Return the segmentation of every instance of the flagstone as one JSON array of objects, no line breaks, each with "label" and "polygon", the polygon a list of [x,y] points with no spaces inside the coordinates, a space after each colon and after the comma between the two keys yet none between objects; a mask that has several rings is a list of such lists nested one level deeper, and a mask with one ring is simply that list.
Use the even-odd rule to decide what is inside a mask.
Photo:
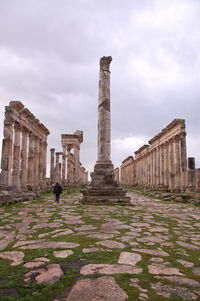
[{"label": "flagstone", "polygon": [[175,260],[182,265],[186,267],[193,267],[194,265],[195,264],[189,261],[179,259]]},{"label": "flagstone", "polygon": [[111,252],[111,250],[98,248],[92,247],[90,248],[83,248],[82,252],[84,253],[99,252]]},{"label": "flagstone", "polygon": [[32,262],[28,262],[23,265],[24,267],[29,268],[36,268],[45,264],[45,262],[43,261],[34,261]]},{"label": "flagstone", "polygon": [[70,248],[74,248],[80,246],[79,244],[71,242],[63,242],[47,241],[41,241],[41,242],[19,247],[21,249],[36,249],[53,248],[64,248],[62,249]]},{"label": "flagstone", "polygon": [[167,280],[171,282],[183,285],[188,285],[194,287],[200,287],[200,283],[195,280],[185,277],[179,276],[155,276],[156,279],[160,279]]},{"label": "flagstone", "polygon": [[0,250],[4,250],[14,239],[15,235],[15,232],[11,232],[8,234],[7,235],[5,239],[0,240]]},{"label": "flagstone", "polygon": [[35,270],[29,272],[25,274],[25,276],[24,281],[27,282],[32,280],[33,279],[38,283],[40,284],[43,283],[53,284],[59,280],[63,275],[63,272],[59,264],[51,264],[43,268],[42,268]]},{"label": "flagstone", "polygon": [[61,251],[54,251],[53,254],[55,257],[60,258],[66,258],[74,253],[73,252],[72,250],[63,250]]},{"label": "flagstone", "polygon": [[149,229],[149,232],[168,232],[168,229],[163,227],[153,227]]},{"label": "flagstone", "polygon": [[104,240],[109,239],[114,237],[114,235],[112,234],[96,233],[92,233],[88,235],[87,236],[91,238],[104,239]]},{"label": "flagstone", "polygon": [[32,229],[37,229],[52,228],[57,228],[62,226],[64,224],[60,223],[40,223],[38,224],[33,226]]},{"label": "flagstone", "polygon": [[114,278],[105,276],[106,277],[100,277],[96,279],[82,279],[77,281],[77,282],[72,288],[67,297],[61,300],[66,301],[79,301],[77,300],[86,301],[92,300],[95,301],[123,301],[127,300],[128,296],[127,296],[126,292],[123,291],[116,282]]},{"label": "flagstone", "polygon": [[54,239],[56,237],[68,235],[73,233],[73,231],[69,229],[66,230],[53,235],[52,236]]},{"label": "flagstone", "polygon": [[110,248],[117,248],[121,249],[125,248],[125,245],[121,243],[111,240],[103,240],[105,241],[100,241],[96,243],[96,244],[104,246]]},{"label": "flagstone", "polygon": [[83,266],[80,271],[80,274],[84,275],[97,274],[138,274],[142,272],[144,270],[141,268],[139,268],[128,265],[114,264],[89,264],[84,266]]},{"label": "flagstone", "polygon": [[149,273],[156,275],[160,274],[169,275],[178,275],[182,276],[183,275],[179,270],[179,269],[171,267],[167,267],[163,265],[162,265],[152,264],[154,265],[149,265],[148,267]]},{"label": "flagstone", "polygon": [[22,246],[31,244],[43,242],[40,240],[27,240],[25,241],[20,241],[16,243],[13,247],[14,248],[16,248]]},{"label": "flagstone", "polygon": [[160,257],[164,256],[168,256],[170,255],[166,252],[161,250],[147,249],[132,248],[132,250],[141,253],[139,252],[143,253],[156,256],[162,256]]},{"label": "flagstone", "polygon": [[159,283],[153,283],[151,284],[152,288],[156,291],[157,294],[162,296],[166,298],[172,298],[181,297],[183,301],[184,300],[197,300],[198,296],[192,292],[188,289],[183,287],[173,287],[168,285],[164,285],[158,282]]},{"label": "flagstone", "polygon": [[9,251],[5,252],[1,252],[0,255],[1,258],[6,259],[10,261],[12,261],[11,266],[15,266],[20,264],[23,263],[24,254],[23,252],[13,251]]},{"label": "flagstone", "polygon": [[96,230],[97,228],[91,225],[83,225],[83,226],[75,228],[74,230],[79,231],[85,231]]},{"label": "flagstone", "polygon": [[118,263],[121,264],[134,265],[139,261],[142,259],[141,255],[140,255],[136,253],[125,252],[121,252],[120,256],[118,260]]},{"label": "flagstone", "polygon": [[197,246],[192,244],[187,243],[180,241],[176,241],[176,245],[177,244],[188,249],[195,250],[200,250],[200,247]]}]

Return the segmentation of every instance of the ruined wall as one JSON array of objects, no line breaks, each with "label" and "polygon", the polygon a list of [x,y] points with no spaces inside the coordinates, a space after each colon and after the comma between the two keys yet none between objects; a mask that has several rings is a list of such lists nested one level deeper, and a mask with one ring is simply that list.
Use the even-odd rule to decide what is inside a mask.
[{"label": "ruined wall", "polygon": [[2,144],[1,171],[0,178],[1,187],[5,188],[12,187],[18,190],[22,190],[30,187],[34,190],[45,188],[46,168],[47,140],[49,133],[47,128],[19,101],[11,101],[8,106],[5,107],[4,132],[4,136]]},{"label": "ruined wall", "polygon": [[153,188],[165,188],[173,191],[186,190],[190,188],[193,189],[197,189],[199,184],[199,171],[189,168],[188,170],[187,165],[186,142],[185,120],[181,119],[176,119],[172,122],[158,134],[149,141],[149,144],[144,145],[135,152],[135,160],[128,158],[123,161],[121,167],[121,182],[122,184],[143,186]]}]

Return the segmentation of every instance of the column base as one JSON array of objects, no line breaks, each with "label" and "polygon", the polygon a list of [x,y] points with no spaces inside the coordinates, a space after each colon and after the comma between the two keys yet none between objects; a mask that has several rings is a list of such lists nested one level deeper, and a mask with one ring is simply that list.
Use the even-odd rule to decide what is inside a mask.
[{"label": "column base", "polygon": [[98,203],[109,204],[130,204],[130,197],[126,197],[126,191],[121,189],[117,183],[114,179],[114,168],[113,164],[109,162],[101,163],[97,162],[94,167],[94,171],[91,175],[92,181],[91,180],[91,185],[86,189],[81,191],[83,195],[83,197],[81,203],[86,204]]}]

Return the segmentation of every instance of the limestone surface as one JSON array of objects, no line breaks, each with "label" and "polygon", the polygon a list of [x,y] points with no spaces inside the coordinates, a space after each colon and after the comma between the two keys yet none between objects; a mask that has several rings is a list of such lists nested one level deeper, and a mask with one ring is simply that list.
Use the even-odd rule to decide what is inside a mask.
[{"label": "limestone surface", "polygon": [[123,301],[127,300],[128,297],[126,293],[118,285],[113,277],[100,277],[96,279],[86,279],[80,280],[74,285],[67,298],[66,298],[62,300],[71,301],[76,301],[80,300],[83,301],[87,301],[91,300],[95,301],[99,300],[104,301]]}]

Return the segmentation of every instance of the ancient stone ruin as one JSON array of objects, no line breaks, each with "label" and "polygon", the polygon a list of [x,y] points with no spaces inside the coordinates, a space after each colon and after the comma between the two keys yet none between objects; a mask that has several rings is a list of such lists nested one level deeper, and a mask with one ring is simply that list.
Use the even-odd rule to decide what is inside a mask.
[{"label": "ancient stone ruin", "polygon": [[[88,184],[88,173],[85,169],[80,162],[80,145],[83,141],[83,131],[78,130],[73,134],[61,134],[61,142],[63,150],[62,152],[56,152],[55,154],[55,149],[53,148],[50,149],[51,153],[50,170],[50,178],[51,184],[58,182],[62,183],[63,187],[67,187],[75,185]],[[62,162],[60,162],[60,157],[62,158]],[[56,161],[54,160],[56,155]]]},{"label": "ancient stone ruin", "polygon": [[[32,190],[36,191],[41,190],[46,188],[46,165],[47,143],[47,137],[50,133],[46,127],[19,101],[11,101],[8,106],[5,107],[4,132],[4,136],[2,144],[1,170],[0,179],[0,186],[2,191],[3,189],[6,198],[12,198],[13,192],[15,192],[15,197],[19,197],[16,193],[22,191]],[[27,199],[28,195],[25,193],[20,195],[20,197]],[[10,193],[5,193],[5,191],[10,191]]]},{"label": "ancient stone ruin", "polygon": [[94,167],[94,171],[91,175],[92,180],[90,187],[86,190],[82,190],[83,196],[82,203],[99,202],[109,202],[113,203],[121,201],[122,202],[129,202],[130,198],[125,196],[126,192],[119,187],[117,183],[114,179],[114,167],[111,160],[110,155],[111,128],[110,115],[110,64],[113,58],[109,57],[102,57],[100,60],[99,87],[98,102],[98,157],[96,163]]},{"label": "ancient stone ruin", "polygon": [[188,164],[187,164],[186,141],[185,119],[176,119],[166,127],[158,134],[149,141],[149,144],[144,145],[135,152],[135,158],[132,156],[127,157],[122,163],[121,168],[121,183],[127,185],[139,186],[144,187],[149,187],[155,189],[163,188],[172,191],[182,191],[193,190],[198,191],[200,188],[200,169],[195,169],[195,158],[188,158]]}]

